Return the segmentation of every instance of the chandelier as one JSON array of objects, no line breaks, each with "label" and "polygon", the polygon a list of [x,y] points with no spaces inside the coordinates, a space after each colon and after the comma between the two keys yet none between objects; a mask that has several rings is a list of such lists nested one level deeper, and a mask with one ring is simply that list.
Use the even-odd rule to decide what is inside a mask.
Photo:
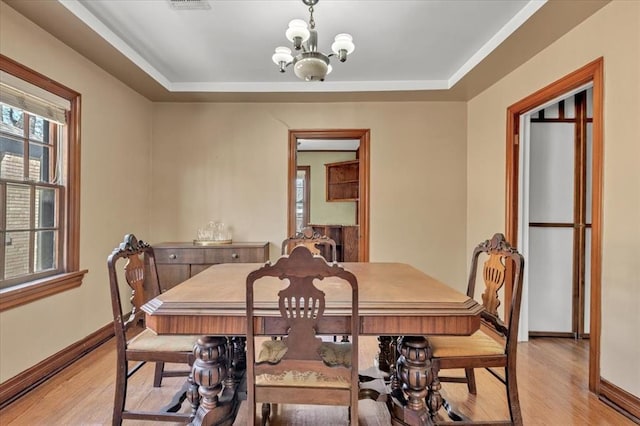
[{"label": "chandelier", "polygon": [[292,50],[286,47],[277,47],[272,57],[273,62],[278,66],[280,72],[284,74],[286,66],[293,65],[295,76],[306,81],[324,81],[326,75],[330,73],[332,69],[329,58],[336,55],[341,62],[345,62],[349,54],[353,52],[355,48],[351,35],[343,33],[335,36],[334,42],[331,46],[333,53],[327,55],[319,51],[317,47],[317,35],[313,13],[318,0],[301,0],[305,5],[309,6],[310,15],[308,25],[304,20],[295,19],[290,22],[285,34],[288,40],[293,43],[293,48],[300,53],[292,57]]}]

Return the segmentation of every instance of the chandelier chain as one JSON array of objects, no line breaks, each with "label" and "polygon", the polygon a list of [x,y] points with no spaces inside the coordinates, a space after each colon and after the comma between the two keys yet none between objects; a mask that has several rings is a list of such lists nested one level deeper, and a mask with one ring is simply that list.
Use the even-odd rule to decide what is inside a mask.
[{"label": "chandelier chain", "polygon": [[309,9],[310,16],[309,21],[309,25],[311,29],[315,29],[315,21],[313,15],[314,10],[313,6],[310,6]]}]

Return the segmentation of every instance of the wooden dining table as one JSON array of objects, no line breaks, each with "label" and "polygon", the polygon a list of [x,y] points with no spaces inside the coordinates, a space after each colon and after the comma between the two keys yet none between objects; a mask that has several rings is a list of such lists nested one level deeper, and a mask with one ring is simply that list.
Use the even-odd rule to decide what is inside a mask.
[{"label": "wooden dining table", "polygon": [[[342,263],[343,267],[356,275],[359,288],[360,335],[376,335],[380,341],[379,369],[391,372],[395,380],[389,381],[387,402],[394,424],[429,425],[442,403],[436,365],[431,360],[431,351],[425,335],[470,335],[479,328],[482,306],[469,297],[406,263]],[[245,365],[246,303],[245,296],[247,275],[263,264],[239,263],[214,265],[153,299],[143,306],[147,327],[159,334],[188,334],[201,335],[194,349],[193,379],[199,387],[200,400],[191,404],[199,405],[192,425],[232,424],[238,405],[238,387]],[[340,285],[328,279],[317,285],[326,295],[325,321],[318,324],[318,335],[340,335],[349,332],[347,315],[350,297]],[[256,293],[255,300],[260,307],[255,328],[259,334],[270,335],[284,334],[276,299],[268,299],[265,293]],[[273,286],[282,286],[278,278],[273,278]]]}]

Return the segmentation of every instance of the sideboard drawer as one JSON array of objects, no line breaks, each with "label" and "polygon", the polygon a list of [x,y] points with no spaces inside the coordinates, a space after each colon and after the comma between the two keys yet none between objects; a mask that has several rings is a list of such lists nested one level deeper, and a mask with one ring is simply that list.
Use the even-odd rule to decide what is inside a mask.
[{"label": "sideboard drawer", "polygon": [[161,264],[185,264],[204,263],[204,251],[196,248],[154,248],[156,263]]},{"label": "sideboard drawer", "polygon": [[204,263],[207,264],[234,263],[257,263],[266,261],[264,250],[260,248],[224,247],[226,248],[210,249],[205,251],[204,257]]}]

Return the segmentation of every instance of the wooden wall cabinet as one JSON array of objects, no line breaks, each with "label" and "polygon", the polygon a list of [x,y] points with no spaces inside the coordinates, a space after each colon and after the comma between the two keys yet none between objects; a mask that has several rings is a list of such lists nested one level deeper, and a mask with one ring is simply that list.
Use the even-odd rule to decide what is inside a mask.
[{"label": "wooden wall cabinet", "polygon": [[197,246],[192,243],[180,242],[167,242],[153,245],[161,290],[165,291],[193,276],[214,264],[229,263],[263,263],[269,260],[269,246],[268,242],[250,243],[237,243],[206,246]]},{"label": "wooden wall cabinet", "polygon": [[359,160],[352,160],[325,164],[326,170],[326,201],[357,201],[359,197]]},{"label": "wooden wall cabinet", "polygon": [[[321,235],[325,235],[329,238],[333,239],[336,243],[337,262],[357,262],[359,259],[359,225],[310,225],[313,229],[313,230]],[[330,259],[330,251],[324,254],[325,258]]]}]

